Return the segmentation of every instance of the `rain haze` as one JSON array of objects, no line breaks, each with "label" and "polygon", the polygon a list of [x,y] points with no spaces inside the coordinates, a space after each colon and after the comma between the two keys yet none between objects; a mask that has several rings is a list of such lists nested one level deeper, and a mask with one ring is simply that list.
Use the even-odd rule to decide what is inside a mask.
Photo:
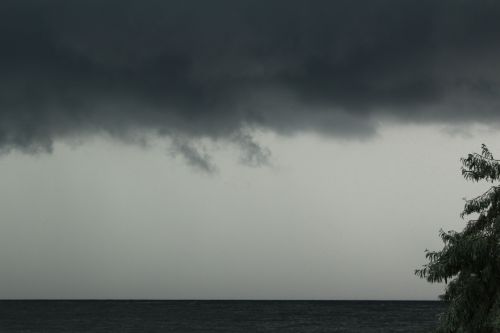
[{"label": "rain haze", "polygon": [[466,222],[459,217],[464,201],[483,192],[485,186],[465,182],[460,173],[460,158],[486,144],[494,154],[500,154],[500,43],[500,3],[495,1],[367,1],[259,1],[115,1],[3,0],[0,9],[0,298],[273,299],[366,299],[435,300],[445,287],[415,278],[413,271],[425,263],[424,250],[443,247],[437,231],[463,228]]}]

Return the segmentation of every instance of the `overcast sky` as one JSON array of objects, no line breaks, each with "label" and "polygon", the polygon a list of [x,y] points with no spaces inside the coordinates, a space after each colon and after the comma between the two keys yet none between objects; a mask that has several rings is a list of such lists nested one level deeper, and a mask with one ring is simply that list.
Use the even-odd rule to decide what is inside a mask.
[{"label": "overcast sky", "polygon": [[500,151],[500,80],[500,2],[483,0],[445,1],[354,0],[304,2],[292,0],[136,1],[3,0],[0,4],[0,278],[0,298],[183,298],[346,299],[435,299],[444,286],[432,285],[413,277],[413,270],[425,262],[424,249],[441,249],[438,231],[464,227],[459,215],[464,198],[478,195],[486,186],[468,184],[460,177],[459,158],[487,143],[494,154]]}]

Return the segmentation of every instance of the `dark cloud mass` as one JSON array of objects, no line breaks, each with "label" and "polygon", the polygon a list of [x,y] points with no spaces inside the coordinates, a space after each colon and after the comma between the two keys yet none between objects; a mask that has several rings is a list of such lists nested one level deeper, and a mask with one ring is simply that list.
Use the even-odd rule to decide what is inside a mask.
[{"label": "dark cloud mass", "polygon": [[174,138],[179,135],[185,138],[175,144],[190,161],[207,169],[214,168],[188,141],[203,138],[234,140],[243,149],[242,162],[254,165],[265,164],[269,152],[259,147],[243,129],[261,128],[287,134],[299,131],[312,131],[342,137],[372,135],[381,116],[399,121],[457,123],[473,121],[484,123],[499,123],[500,45],[500,2],[479,0],[411,0],[318,0],[314,1],[292,0],[135,1],[119,0],[1,0],[0,6],[0,147],[4,150],[15,148],[33,151],[50,149],[53,139],[102,132],[118,136],[134,131],[149,131]]}]

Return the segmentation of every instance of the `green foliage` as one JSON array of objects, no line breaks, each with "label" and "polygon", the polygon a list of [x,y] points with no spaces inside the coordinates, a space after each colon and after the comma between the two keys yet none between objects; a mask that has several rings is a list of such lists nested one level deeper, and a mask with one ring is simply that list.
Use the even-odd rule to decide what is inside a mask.
[{"label": "green foliage", "polygon": [[[432,283],[444,281],[447,285],[444,295],[439,296],[448,303],[447,311],[440,316],[440,325],[436,332],[448,333],[455,332],[485,333],[500,332],[500,185],[495,185],[478,197],[466,201],[461,217],[477,213],[477,219],[469,220],[461,232],[451,231],[445,232],[440,230],[440,236],[444,243],[443,250],[435,252],[426,250],[426,256],[428,263],[415,271],[416,275]],[[462,159],[462,174],[465,179],[477,182],[481,181],[494,182],[500,180],[500,160],[495,160],[487,147],[483,143],[481,154],[473,153]]]}]

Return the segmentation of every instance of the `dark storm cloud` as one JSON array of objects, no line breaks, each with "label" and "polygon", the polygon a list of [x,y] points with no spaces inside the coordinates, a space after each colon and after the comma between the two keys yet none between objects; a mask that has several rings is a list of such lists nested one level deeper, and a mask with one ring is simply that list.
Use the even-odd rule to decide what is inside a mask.
[{"label": "dark storm cloud", "polygon": [[178,154],[182,155],[188,164],[204,172],[210,173],[214,173],[217,169],[215,165],[211,162],[211,158],[209,154],[205,152],[200,152],[200,149],[196,147],[193,143],[188,140],[174,137],[172,144],[172,154],[175,158]]},{"label": "dark storm cloud", "polygon": [[245,165],[252,166],[260,166],[269,164],[269,159],[271,155],[271,151],[265,147],[261,147],[257,142],[256,143],[250,134],[241,132],[237,132],[233,137],[232,140],[237,143],[241,151],[240,162]]},{"label": "dark storm cloud", "polygon": [[[287,134],[302,131],[314,131],[335,136],[350,137],[368,136],[374,133],[378,118],[385,117],[407,122],[433,122],[456,123],[471,121],[494,123],[499,121],[500,47],[500,2],[475,0],[463,1],[340,0],[335,1],[261,0],[166,1],[154,0],[133,1],[117,0],[3,0],[0,4],[0,145],[3,150],[18,148],[34,151],[50,149],[53,138],[103,132],[122,137],[132,131],[145,130],[172,137],[179,135],[193,139],[204,137],[233,140],[243,148],[243,162],[253,165],[265,164],[269,154],[240,130],[247,128],[261,128]],[[213,167],[187,140],[174,145],[188,160],[208,170]]]}]

